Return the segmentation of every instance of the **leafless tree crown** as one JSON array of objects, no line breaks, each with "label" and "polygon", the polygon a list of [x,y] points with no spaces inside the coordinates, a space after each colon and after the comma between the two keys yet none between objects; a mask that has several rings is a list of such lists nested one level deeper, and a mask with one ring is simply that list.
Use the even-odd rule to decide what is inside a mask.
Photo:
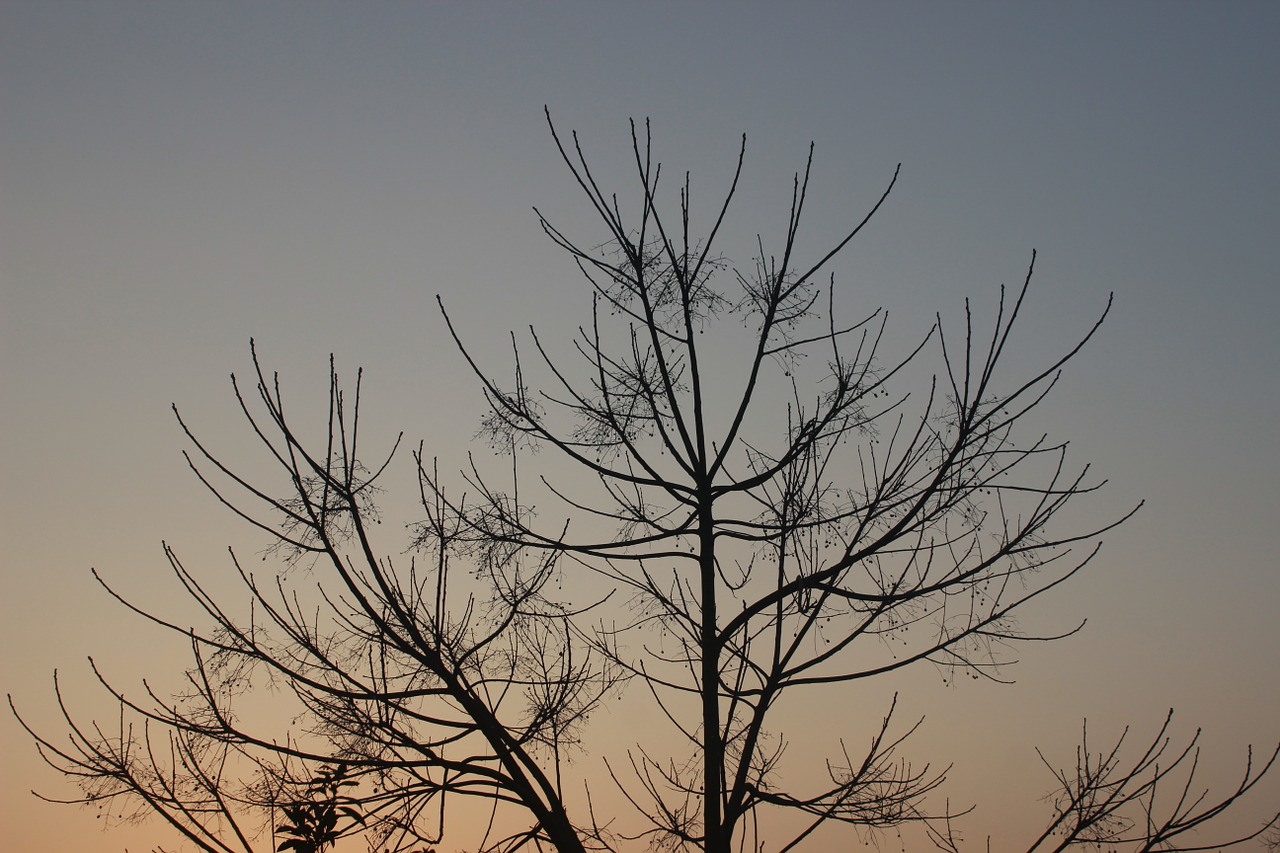
[{"label": "leafless tree crown", "polygon": [[[378,484],[401,440],[370,458],[360,435],[361,375],[348,387],[331,363],[326,440],[318,447],[300,439],[276,378],[253,355],[253,392],[233,381],[236,401],[276,468],[251,477],[220,458],[179,415],[193,472],[226,507],[271,537],[274,558],[306,570],[258,577],[230,554],[250,606],[224,607],[166,544],[168,566],[206,618],[195,630],[118,598],[126,607],[188,639],[193,659],[180,695],[128,694],[100,675],[120,711],[112,727],[81,723],[58,692],[69,740],[28,728],[49,764],[80,782],[80,801],[125,818],[159,815],[201,851],[322,850],[360,834],[378,851],[425,850],[443,844],[462,808],[485,824],[469,842],[480,849],[786,851],[805,845],[826,824],[860,834],[916,823],[941,850],[960,850],[959,817],[940,791],[949,768],[909,761],[906,740],[921,723],[895,720],[900,698],[884,694],[882,721],[869,733],[832,741],[825,766],[782,774],[787,735],[775,710],[784,694],[837,695],[843,686],[926,664],[954,677],[1004,681],[1014,645],[1073,633],[1036,634],[1017,622],[1018,608],[1070,579],[1098,554],[1100,536],[1132,513],[1090,530],[1073,527],[1063,510],[1104,483],[1068,459],[1066,443],[1024,428],[1067,364],[1098,329],[1107,311],[1058,357],[1028,370],[1007,364],[1034,270],[1034,252],[1020,287],[1000,294],[986,323],[970,308],[892,354],[882,310],[845,316],[833,261],[888,199],[898,172],[862,219],[815,258],[797,248],[814,153],[794,179],[785,230],[746,266],[734,265],[719,249],[746,156],[745,136],[731,180],[704,233],[697,234],[688,174],[668,193],[645,126],[631,129],[637,196],[626,206],[595,175],[575,135],[553,141],[602,228],[602,238],[580,243],[538,211],[543,232],[570,257],[591,294],[590,309],[570,346],[513,333],[510,378],[489,371],[440,302],[446,326],[487,397],[481,435],[509,461],[445,467],[417,448],[421,511],[407,553],[386,552],[376,539]],[[1277,759],[1249,765],[1238,788],[1217,799],[1195,789],[1196,741],[1172,748],[1168,722],[1135,761],[1117,745],[1094,754],[1085,736],[1072,771],[1046,760],[1058,788],[1047,829],[1028,849],[1208,850],[1181,844],[1251,790]],[[659,754],[642,744],[592,760],[572,759],[591,716],[610,696],[650,707],[669,723],[676,748]],[[600,815],[585,779],[606,779],[622,794],[627,813]],[[270,688],[288,713],[263,713],[252,697]]]}]

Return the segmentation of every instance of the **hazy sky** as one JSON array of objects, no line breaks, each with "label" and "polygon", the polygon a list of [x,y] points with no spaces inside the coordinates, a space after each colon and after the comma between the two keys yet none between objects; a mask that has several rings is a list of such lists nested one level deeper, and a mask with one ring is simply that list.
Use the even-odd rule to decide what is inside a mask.
[{"label": "hazy sky", "polygon": [[[1280,740],[1280,561],[1273,546],[1280,480],[1280,260],[1280,4],[1268,3],[148,3],[0,2],[0,437],[3,688],[37,719],[53,720],[51,671],[57,666],[81,707],[95,707],[84,658],[90,654],[124,683],[180,666],[181,644],[144,629],[92,585],[91,565],[135,596],[163,608],[176,594],[163,575],[162,537],[211,575],[225,570],[225,546],[258,542],[216,506],[185,468],[170,402],[232,452],[242,444],[226,374],[247,369],[250,336],[300,402],[321,408],[326,356],[366,368],[367,431],[421,438],[446,460],[466,451],[480,404],[433,306],[437,292],[492,366],[501,366],[506,329],[534,322],[554,336],[568,334],[588,308],[571,266],[538,231],[533,204],[585,241],[598,234],[544,127],[544,103],[563,129],[578,128],[600,175],[630,193],[628,118],[651,118],[657,155],[674,171],[692,170],[696,213],[709,216],[744,131],[749,139],[741,198],[726,224],[730,253],[746,262],[755,233],[784,229],[791,176],[817,142],[807,246],[820,247],[867,210],[901,161],[902,177],[880,216],[834,268],[851,315],[881,304],[904,341],[973,300],[990,308],[1001,282],[1019,283],[1033,247],[1041,256],[1017,351],[1031,365],[1085,330],[1115,291],[1114,314],[1069,373],[1042,424],[1112,482],[1087,511],[1100,519],[1148,499],[1140,517],[1114,533],[1088,573],[1025,617],[1045,632],[1090,620],[1078,638],[1022,650],[1016,685],[944,687],[929,675],[902,698],[910,714],[930,717],[912,755],[942,765],[955,761],[953,798],[979,801],[969,834],[994,833],[993,850],[1013,848],[1044,813],[1049,780],[1032,745],[1068,760],[1081,717],[1109,735],[1127,721],[1146,731],[1176,706],[1181,734],[1203,725],[1211,773],[1238,772],[1245,744]],[[12,721],[0,723],[0,839],[12,851],[139,850],[162,839],[147,833],[98,834],[93,814],[41,804],[24,792],[68,793]],[[1280,808],[1280,778],[1242,816]]]}]

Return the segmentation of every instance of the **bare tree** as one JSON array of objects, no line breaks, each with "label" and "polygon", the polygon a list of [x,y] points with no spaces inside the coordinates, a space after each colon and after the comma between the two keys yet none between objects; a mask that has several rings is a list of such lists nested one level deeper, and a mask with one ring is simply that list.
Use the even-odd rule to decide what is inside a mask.
[{"label": "bare tree", "polygon": [[[1261,766],[1255,766],[1253,751],[1249,748],[1244,771],[1237,786],[1218,798],[1210,795],[1209,789],[1198,787],[1196,776],[1199,766],[1199,729],[1179,748],[1170,733],[1173,716],[1171,709],[1155,736],[1133,755],[1126,755],[1127,727],[1112,745],[1096,752],[1091,751],[1087,722],[1083,725],[1081,741],[1076,748],[1074,767],[1060,769],[1041,753],[1041,760],[1056,779],[1057,787],[1046,799],[1052,804],[1052,815],[1043,832],[1027,846],[1027,853],[1084,848],[1113,851],[1207,851],[1236,846],[1263,836],[1274,837],[1280,812],[1255,829],[1209,841],[1197,834],[1251,791],[1280,759],[1279,745]],[[951,822],[939,822],[928,828],[936,847],[948,853],[959,853],[962,846]]]},{"label": "bare tree", "polygon": [[1128,764],[1119,757],[1128,734],[1127,728],[1111,749],[1091,754],[1086,723],[1073,770],[1057,769],[1041,755],[1061,786],[1053,799],[1054,819],[1028,850],[1063,850],[1077,844],[1148,850],[1183,851],[1214,849],[1239,844],[1260,836],[1270,824],[1246,834],[1206,845],[1193,834],[1251,790],[1280,756],[1279,746],[1261,767],[1255,769],[1251,749],[1239,786],[1220,800],[1209,800],[1206,791],[1197,790],[1195,776],[1199,761],[1198,730],[1182,748],[1173,747],[1169,729],[1173,715],[1172,709],[1154,738]]},{"label": "bare tree", "polygon": [[[794,181],[786,227],[775,247],[757,238],[754,264],[737,268],[720,252],[721,232],[744,164],[745,138],[728,188],[698,237],[689,176],[682,179],[674,212],[663,206],[647,128],[631,127],[638,191],[628,204],[603,189],[577,142],[552,133],[561,156],[598,218],[603,234],[581,243],[538,214],[546,235],[570,256],[592,293],[590,314],[565,354],[537,335],[512,336],[512,379],[503,382],[466,343],[441,302],[448,328],[489,401],[482,432],[510,460],[497,475],[473,460],[458,492],[420,447],[416,455],[423,513],[407,558],[382,557],[372,538],[377,481],[392,455],[366,469],[358,452],[359,378],[349,404],[332,365],[327,434],[308,446],[287,419],[278,381],[255,364],[258,409],[235,387],[243,415],[280,468],[278,488],[247,478],[208,449],[183,422],[196,475],[234,512],[274,537],[277,556],[317,581],[307,588],[280,576],[261,583],[231,556],[253,606],[234,618],[165,546],[170,565],[212,626],[199,632],[133,609],[190,639],[194,662],[184,695],[135,700],[102,679],[122,709],[118,732],[78,724],[66,708],[70,747],[30,730],[52,765],[82,781],[81,800],[158,812],[204,850],[251,850],[255,838],[239,824],[242,810],[288,809],[287,836],[318,848],[347,833],[366,833],[380,849],[404,850],[440,843],[450,802],[477,797],[492,806],[480,849],[619,849],[635,842],[671,850],[794,850],[826,824],[873,831],[919,822],[942,849],[957,849],[956,811],[937,801],[948,770],[909,762],[903,744],[920,722],[897,722],[898,697],[885,694],[883,718],[860,751],[839,740],[825,765],[787,778],[825,779],[801,788],[781,782],[785,737],[772,714],[783,696],[828,691],[927,664],[952,677],[1004,680],[1014,643],[1061,638],[1078,629],[1033,634],[1016,622],[1018,608],[1076,575],[1099,551],[1098,537],[1132,514],[1091,530],[1069,526],[1063,509],[1103,484],[1068,462],[1066,444],[1023,427],[1107,313],[1058,357],[1021,374],[1005,364],[1034,272],[1034,252],[1021,287],[999,296],[986,327],[966,303],[958,328],[941,321],[895,355],[887,353],[885,314],[877,310],[843,322],[831,262],[869,222],[897,181],[831,249],[807,259],[797,246],[813,155]],[[1046,833],[1030,849],[1099,842],[1165,850],[1245,795],[1276,760],[1247,771],[1240,788],[1214,804],[1191,794],[1195,739],[1167,765],[1167,725],[1134,765],[1082,746],[1075,774],[1054,770],[1062,790]],[[603,821],[567,778],[566,758],[590,713],[626,684],[628,701],[653,703],[681,745],[662,754],[640,744],[604,768],[634,810]],[[298,722],[268,736],[233,712],[232,703],[269,681],[293,695]],[[1155,792],[1189,762],[1185,788],[1168,817],[1157,817]],[[325,768],[342,768],[342,803],[313,796]],[[513,812],[525,816],[520,829],[499,831]],[[924,376],[914,394],[899,388]]]},{"label": "bare tree", "polygon": [[[72,738],[59,744],[28,727],[50,764],[82,783],[80,802],[116,810],[117,817],[157,812],[203,851],[251,851],[256,837],[241,821],[243,810],[282,812],[291,839],[319,847],[353,831],[369,832],[380,850],[409,850],[438,842],[444,831],[447,799],[480,797],[496,806],[518,803],[532,818],[524,830],[486,841],[486,849],[512,849],[536,840],[561,850],[585,851],[592,833],[571,825],[562,801],[558,758],[579,727],[616,680],[609,662],[573,644],[566,612],[543,595],[557,558],[552,553],[535,563],[497,546],[468,565],[487,594],[459,593],[451,574],[451,532],[442,526],[433,531],[434,550],[418,552],[401,565],[377,553],[370,531],[378,519],[373,497],[391,454],[373,471],[358,461],[360,378],[349,398],[331,365],[327,438],[317,453],[304,446],[287,419],[277,377],[267,378],[254,356],[259,414],[232,379],[245,418],[280,469],[280,492],[248,481],[214,456],[178,417],[195,450],[187,459],[199,479],[232,511],[273,537],[276,556],[332,586],[289,584],[283,574],[261,582],[231,553],[231,561],[249,594],[249,612],[239,618],[213,598],[167,544],[164,550],[172,571],[208,618],[209,628],[200,632],[144,611],[107,589],[131,610],[190,639],[193,659],[184,693],[168,698],[149,690],[140,702],[98,675],[120,706],[120,723],[112,732],[79,724],[58,696]],[[292,695],[290,711],[251,719],[240,712],[244,694],[267,686]],[[362,787],[338,800],[315,800],[316,781],[333,765],[341,768],[342,784]],[[440,525],[448,521],[427,506]]]}]

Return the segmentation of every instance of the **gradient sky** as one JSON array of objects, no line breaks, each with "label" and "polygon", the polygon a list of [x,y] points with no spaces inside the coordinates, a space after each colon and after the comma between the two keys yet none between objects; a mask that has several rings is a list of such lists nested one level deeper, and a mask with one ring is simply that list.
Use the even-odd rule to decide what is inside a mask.
[{"label": "gradient sky", "polygon": [[[791,176],[817,141],[807,239],[817,248],[863,214],[901,161],[903,175],[884,210],[835,267],[851,315],[882,304],[903,341],[924,332],[936,310],[955,318],[966,296],[991,307],[1000,282],[1019,283],[1032,248],[1041,254],[1017,354],[1033,364],[1084,331],[1115,291],[1114,312],[1046,410],[1043,425],[1112,482],[1080,517],[1114,516],[1145,497],[1143,513],[1113,535],[1089,572],[1024,616],[1030,627],[1052,632],[1089,617],[1080,637],[1022,650],[1016,686],[943,686],[932,672],[908,684],[907,711],[930,718],[911,755],[956,766],[951,796],[979,804],[969,835],[993,834],[993,850],[1014,849],[1044,814],[1049,779],[1032,746],[1068,761],[1081,718],[1105,736],[1127,723],[1151,731],[1173,705],[1181,735],[1204,726],[1209,782],[1238,772],[1246,746],[1280,739],[1280,562],[1272,539],[1280,509],[1280,260],[1280,3],[542,3],[145,3],[5,1],[0,6],[0,454],[1,687],[36,719],[52,718],[51,673],[56,666],[82,707],[94,707],[84,656],[90,653],[123,682],[179,667],[182,646],[144,629],[92,585],[90,565],[148,604],[178,601],[163,575],[162,537],[212,574],[225,569],[225,546],[258,542],[213,502],[186,470],[170,402],[232,454],[243,445],[226,376],[247,369],[250,336],[302,405],[321,407],[326,356],[367,370],[365,435],[405,432],[447,460],[466,452],[480,404],[433,306],[437,292],[493,367],[501,366],[506,330],[533,321],[552,335],[568,333],[587,309],[570,264],[540,235],[532,205],[584,240],[597,233],[551,142],[541,113],[546,103],[563,129],[577,128],[599,174],[630,192],[628,118],[652,118],[657,155],[673,170],[689,170],[705,216],[729,176],[741,132],[749,136],[742,195],[726,226],[745,262],[754,234],[784,228]],[[44,805],[25,792],[67,793],[13,721],[0,722],[0,844],[15,851],[148,849],[162,837],[128,830],[102,835],[91,813]],[[1240,817],[1280,808],[1280,777]],[[888,697],[869,693],[866,707],[877,714]]]}]

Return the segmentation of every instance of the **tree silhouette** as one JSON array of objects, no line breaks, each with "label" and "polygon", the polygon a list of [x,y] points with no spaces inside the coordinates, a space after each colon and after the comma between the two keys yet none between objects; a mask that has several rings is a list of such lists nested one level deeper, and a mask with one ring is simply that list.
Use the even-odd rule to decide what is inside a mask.
[{"label": "tree silhouette", "polygon": [[[929,664],[949,678],[1003,680],[1013,644],[1075,633],[1034,634],[1016,620],[1018,608],[1070,579],[1098,554],[1099,537],[1133,513],[1092,529],[1073,528],[1058,516],[1104,483],[1068,461],[1066,444],[1024,428],[1067,364],[1098,329],[1107,311],[1058,358],[1023,372],[1006,364],[1034,271],[1034,252],[1020,288],[1000,295],[985,326],[967,302],[958,325],[942,322],[892,356],[882,310],[842,321],[832,262],[887,200],[898,173],[866,215],[828,250],[808,258],[797,243],[814,154],[794,180],[785,232],[773,247],[757,237],[754,264],[738,268],[720,253],[721,232],[745,162],[745,136],[730,185],[698,237],[688,174],[673,213],[659,199],[661,168],[651,157],[649,130],[631,126],[638,191],[629,204],[603,189],[577,141],[551,132],[561,156],[603,227],[602,239],[576,241],[538,212],[544,233],[571,258],[591,293],[591,309],[566,355],[535,331],[512,337],[511,380],[498,379],[440,302],[444,322],[487,397],[481,433],[508,461],[497,474],[471,459],[456,489],[420,445],[415,456],[422,510],[407,557],[390,558],[375,543],[377,482],[401,442],[367,468],[358,430],[361,377],[347,390],[331,361],[327,425],[318,443],[304,442],[286,410],[279,382],[254,359],[256,403],[232,379],[239,408],[279,469],[276,484],[226,463],[179,417],[196,475],[228,508],[273,537],[275,557],[315,581],[303,586],[282,573],[261,581],[231,557],[251,601],[247,614],[233,615],[165,545],[169,566],[209,620],[203,631],[124,605],[190,639],[193,661],[183,694],[135,699],[101,678],[121,708],[118,730],[80,725],[58,694],[72,739],[61,745],[28,727],[50,764],[81,782],[81,802],[161,815],[204,851],[253,850],[244,813],[283,813],[281,849],[320,850],[346,832],[366,833],[375,849],[402,851],[442,843],[453,804],[476,799],[488,805],[481,850],[554,849],[795,850],[827,823],[869,832],[920,823],[938,848],[958,850],[957,813],[939,798],[948,770],[907,760],[905,742],[920,723],[899,724],[893,692],[863,751],[837,739],[824,766],[782,774],[786,734],[775,711],[784,695],[827,695],[846,685]],[[1169,757],[1168,722],[1136,762],[1082,743],[1074,773],[1052,769],[1061,789],[1047,831],[1030,849],[1089,844],[1177,850],[1183,834],[1202,827],[1248,792],[1276,761],[1275,754],[1221,800],[1193,793],[1194,743]],[[640,744],[602,767],[632,812],[601,817],[581,783],[600,774],[567,762],[591,713],[613,695],[655,709],[681,745],[661,755]],[[268,684],[292,700],[284,721],[241,711]],[[1186,783],[1169,817],[1156,808],[1155,793],[1181,768]]]}]

